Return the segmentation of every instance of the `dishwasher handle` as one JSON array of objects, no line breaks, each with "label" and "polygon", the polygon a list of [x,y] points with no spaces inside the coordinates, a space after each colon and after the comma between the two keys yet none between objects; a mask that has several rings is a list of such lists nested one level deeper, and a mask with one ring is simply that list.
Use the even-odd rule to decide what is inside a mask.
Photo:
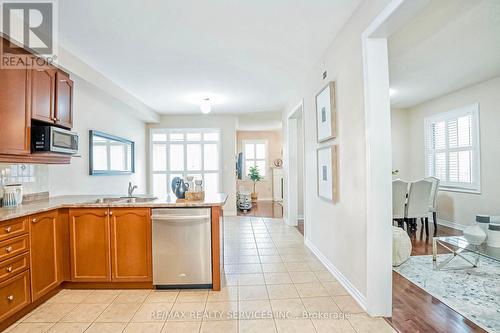
[{"label": "dishwasher handle", "polygon": [[208,215],[195,215],[191,216],[185,215],[180,216],[166,215],[153,215],[151,216],[152,220],[166,220],[170,221],[189,220],[204,220],[212,218]]}]

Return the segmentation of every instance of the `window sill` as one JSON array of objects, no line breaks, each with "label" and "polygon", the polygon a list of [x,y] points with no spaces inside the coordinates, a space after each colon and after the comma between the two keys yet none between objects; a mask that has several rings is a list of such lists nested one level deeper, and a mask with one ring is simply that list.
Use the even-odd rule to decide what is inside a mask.
[{"label": "window sill", "polygon": [[439,189],[440,191],[451,192],[461,193],[470,194],[475,194],[479,195],[482,194],[481,190],[468,189],[464,188],[448,187],[444,186],[440,186]]}]

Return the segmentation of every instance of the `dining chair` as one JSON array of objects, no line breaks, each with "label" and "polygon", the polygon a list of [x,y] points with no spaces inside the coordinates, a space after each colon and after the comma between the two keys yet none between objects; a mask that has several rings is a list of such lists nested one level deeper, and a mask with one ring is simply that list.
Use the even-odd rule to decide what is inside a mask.
[{"label": "dining chair", "polygon": [[409,188],[406,212],[406,219],[409,219],[412,223],[412,229],[416,231],[416,220],[420,219],[425,226],[426,235],[429,235],[428,219],[429,207],[429,198],[431,194],[432,186],[432,182],[425,180],[419,180],[421,181],[411,182]]},{"label": "dining chair", "polygon": [[439,189],[440,179],[439,179],[435,177],[428,177],[423,180],[426,180],[432,183],[431,196],[430,194],[429,203],[429,212],[431,212],[433,217],[434,231],[435,236],[437,233],[437,198]]},{"label": "dining chair", "polygon": [[404,181],[400,179],[395,179],[392,184],[392,193],[393,215],[393,221],[396,221],[398,224],[398,226],[404,228],[405,215],[406,211],[406,203],[408,191],[408,182]]}]

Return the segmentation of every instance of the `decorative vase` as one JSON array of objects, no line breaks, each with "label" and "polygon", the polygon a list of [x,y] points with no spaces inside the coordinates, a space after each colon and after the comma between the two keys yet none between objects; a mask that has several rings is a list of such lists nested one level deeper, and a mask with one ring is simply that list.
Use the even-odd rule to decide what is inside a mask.
[{"label": "decorative vase", "polygon": [[185,183],[183,179],[179,177],[175,177],[172,181],[171,187],[173,192],[179,200],[180,199],[184,199],[185,197],[185,191],[186,193],[189,189],[189,185]]},{"label": "decorative vase", "polygon": [[463,230],[463,234],[464,236],[470,244],[475,245],[481,245],[486,239],[487,235],[484,231],[479,224],[475,224],[475,225],[468,227]]},{"label": "decorative vase", "polygon": [[252,202],[255,202],[253,203],[257,202],[258,196],[259,195],[255,192],[252,192],[251,195]]}]

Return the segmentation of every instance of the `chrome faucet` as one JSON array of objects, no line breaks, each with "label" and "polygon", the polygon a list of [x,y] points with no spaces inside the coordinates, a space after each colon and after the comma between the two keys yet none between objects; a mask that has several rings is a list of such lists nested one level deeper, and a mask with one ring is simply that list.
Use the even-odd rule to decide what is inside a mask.
[{"label": "chrome faucet", "polygon": [[128,197],[132,197],[134,190],[138,188],[138,187],[134,185],[133,187],[131,182],[129,182],[128,189]]}]

